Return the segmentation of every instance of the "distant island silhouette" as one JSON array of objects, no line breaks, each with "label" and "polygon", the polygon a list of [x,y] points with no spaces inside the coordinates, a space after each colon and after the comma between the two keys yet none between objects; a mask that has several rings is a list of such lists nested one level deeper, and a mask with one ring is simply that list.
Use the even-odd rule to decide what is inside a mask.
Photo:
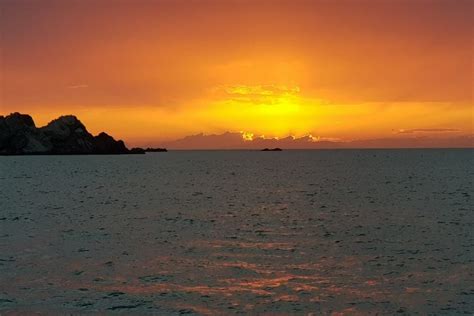
[{"label": "distant island silhouette", "polygon": [[143,150],[146,152],[166,152],[169,151],[165,148],[153,148],[149,147]]},{"label": "distant island silhouette", "polygon": [[273,137],[258,136],[254,136],[252,140],[247,140],[243,138],[242,132],[235,132],[229,131],[219,134],[207,134],[201,133],[193,135],[189,135],[179,139],[157,143],[160,147],[164,147],[173,150],[187,149],[206,150],[230,150],[234,149],[253,150],[259,150],[276,148],[280,148],[284,150],[301,149],[351,149],[374,148],[474,148],[474,134],[457,134],[449,135],[453,131],[450,129],[418,129],[394,133],[393,135],[380,138],[347,140],[331,138],[306,136],[289,136],[277,138]]},{"label": "distant island silhouette", "polygon": [[265,148],[260,151],[282,151],[282,149],[277,147],[278,148]]},{"label": "distant island silhouette", "polygon": [[144,154],[145,150],[141,148],[136,148],[128,149],[122,140],[116,140],[111,136],[103,132],[95,136],[89,133],[84,125],[78,118],[72,115],[62,116],[50,122],[44,127],[36,127],[34,121],[30,115],[15,112],[5,117],[0,115],[0,155],[29,155],[52,154],[60,155],[81,154]]}]

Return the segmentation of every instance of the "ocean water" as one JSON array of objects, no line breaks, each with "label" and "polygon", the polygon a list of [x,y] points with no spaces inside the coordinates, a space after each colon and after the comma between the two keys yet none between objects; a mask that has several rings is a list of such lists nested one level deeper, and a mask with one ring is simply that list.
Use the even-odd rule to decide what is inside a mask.
[{"label": "ocean water", "polygon": [[108,156],[46,156],[0,157],[0,314],[11,312],[53,314],[74,313],[173,314],[353,314],[450,314],[474,313],[474,259],[473,150],[322,150],[270,152],[246,151],[181,151],[140,155]]}]

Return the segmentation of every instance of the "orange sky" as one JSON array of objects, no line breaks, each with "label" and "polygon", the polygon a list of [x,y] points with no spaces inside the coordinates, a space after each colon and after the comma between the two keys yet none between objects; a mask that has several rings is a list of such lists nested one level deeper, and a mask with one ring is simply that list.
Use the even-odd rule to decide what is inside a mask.
[{"label": "orange sky", "polygon": [[39,126],[62,114],[76,114],[92,132],[105,131],[131,145],[150,145],[198,133],[244,132],[248,135],[274,137],[311,135],[327,139],[349,140],[415,136],[418,132],[402,133],[411,129],[437,138],[473,134],[472,73],[472,2],[468,0],[302,0],[274,1],[226,0],[201,1],[167,0],[72,0],[68,1],[2,0],[0,4],[1,81],[0,115],[16,111],[31,114]]}]

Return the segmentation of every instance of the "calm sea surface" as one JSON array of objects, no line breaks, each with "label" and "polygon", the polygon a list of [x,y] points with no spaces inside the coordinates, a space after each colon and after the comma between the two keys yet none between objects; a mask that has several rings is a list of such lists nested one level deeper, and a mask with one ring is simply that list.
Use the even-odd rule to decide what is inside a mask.
[{"label": "calm sea surface", "polygon": [[233,151],[185,151],[123,156],[48,156],[0,157],[0,314],[10,311],[34,313],[212,314],[321,314],[414,313],[451,314],[474,313],[474,207],[473,202],[474,150],[328,150],[271,152]]}]

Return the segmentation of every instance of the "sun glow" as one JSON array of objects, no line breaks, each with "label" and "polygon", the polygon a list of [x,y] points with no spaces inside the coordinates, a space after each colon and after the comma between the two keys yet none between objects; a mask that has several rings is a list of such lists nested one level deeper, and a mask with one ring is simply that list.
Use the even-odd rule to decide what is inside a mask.
[{"label": "sun glow", "polygon": [[[223,86],[216,89],[215,102],[202,111],[211,116],[216,120],[230,126],[241,126],[251,130],[258,135],[266,134],[275,137],[283,137],[291,134],[295,134],[299,135],[306,134],[314,127],[315,118],[309,119],[310,114],[314,114],[315,108],[309,104],[305,104],[305,100],[300,96],[300,90],[299,86],[291,86],[267,84],[268,85],[248,85],[241,84]],[[252,140],[255,136],[251,133],[241,132],[245,140]]]},{"label": "sun glow", "polygon": [[240,133],[242,134],[242,139],[246,141],[252,141],[254,137],[254,134],[253,133],[241,131]]}]

